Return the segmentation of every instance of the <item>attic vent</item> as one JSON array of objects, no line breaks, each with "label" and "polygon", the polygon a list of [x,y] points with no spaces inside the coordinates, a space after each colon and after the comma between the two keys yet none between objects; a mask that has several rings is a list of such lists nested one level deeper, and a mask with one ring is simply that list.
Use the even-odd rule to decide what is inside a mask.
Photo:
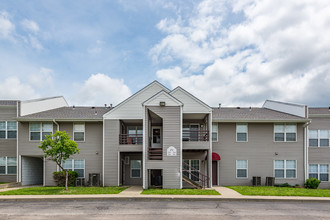
[{"label": "attic vent", "polygon": [[329,110],[330,112],[330,108],[329,106]]},{"label": "attic vent", "polygon": [[96,110],[94,114],[97,115],[97,111]]},{"label": "attic vent", "polygon": [[237,107],[237,109],[240,109],[240,107]]},{"label": "attic vent", "polygon": [[158,104],[163,107],[167,104],[163,101],[162,101]]},{"label": "attic vent", "polygon": [[94,105],[93,107],[90,108],[95,109]]},{"label": "attic vent", "polygon": [[73,104],[72,109],[75,110],[75,106]]}]

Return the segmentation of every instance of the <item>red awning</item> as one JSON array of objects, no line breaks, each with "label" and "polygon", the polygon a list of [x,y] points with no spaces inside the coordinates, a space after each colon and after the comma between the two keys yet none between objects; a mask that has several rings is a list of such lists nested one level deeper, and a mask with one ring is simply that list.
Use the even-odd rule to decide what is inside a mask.
[{"label": "red awning", "polygon": [[214,152],[212,152],[212,161],[216,161],[221,160],[220,156],[218,156],[220,155]]}]

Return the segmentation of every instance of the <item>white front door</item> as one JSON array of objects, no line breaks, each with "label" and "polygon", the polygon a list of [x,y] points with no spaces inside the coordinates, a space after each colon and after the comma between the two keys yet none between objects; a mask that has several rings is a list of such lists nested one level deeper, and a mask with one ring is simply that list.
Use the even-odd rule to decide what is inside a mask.
[{"label": "white front door", "polygon": [[162,137],[161,127],[152,127],[152,144],[151,144],[153,148],[159,148],[161,147]]}]

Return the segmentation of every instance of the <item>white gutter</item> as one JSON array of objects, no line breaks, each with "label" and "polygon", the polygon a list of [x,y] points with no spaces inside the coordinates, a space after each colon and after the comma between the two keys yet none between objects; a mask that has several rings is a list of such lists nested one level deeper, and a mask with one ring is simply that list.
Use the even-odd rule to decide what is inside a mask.
[{"label": "white gutter", "polygon": [[54,118],[53,121],[57,126],[57,131],[59,131],[59,125]]},{"label": "white gutter", "polygon": [[307,179],[308,175],[308,148],[309,142],[308,137],[309,133],[308,131],[308,127],[311,123],[311,121],[306,122],[303,126],[304,130],[304,183]]}]

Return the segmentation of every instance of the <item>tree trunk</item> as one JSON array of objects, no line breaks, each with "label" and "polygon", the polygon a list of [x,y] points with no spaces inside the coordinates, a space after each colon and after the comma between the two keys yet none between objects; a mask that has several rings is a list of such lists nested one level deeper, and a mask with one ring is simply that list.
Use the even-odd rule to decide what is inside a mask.
[{"label": "tree trunk", "polygon": [[65,170],[65,189],[67,192],[68,188],[68,172],[69,171]]}]

